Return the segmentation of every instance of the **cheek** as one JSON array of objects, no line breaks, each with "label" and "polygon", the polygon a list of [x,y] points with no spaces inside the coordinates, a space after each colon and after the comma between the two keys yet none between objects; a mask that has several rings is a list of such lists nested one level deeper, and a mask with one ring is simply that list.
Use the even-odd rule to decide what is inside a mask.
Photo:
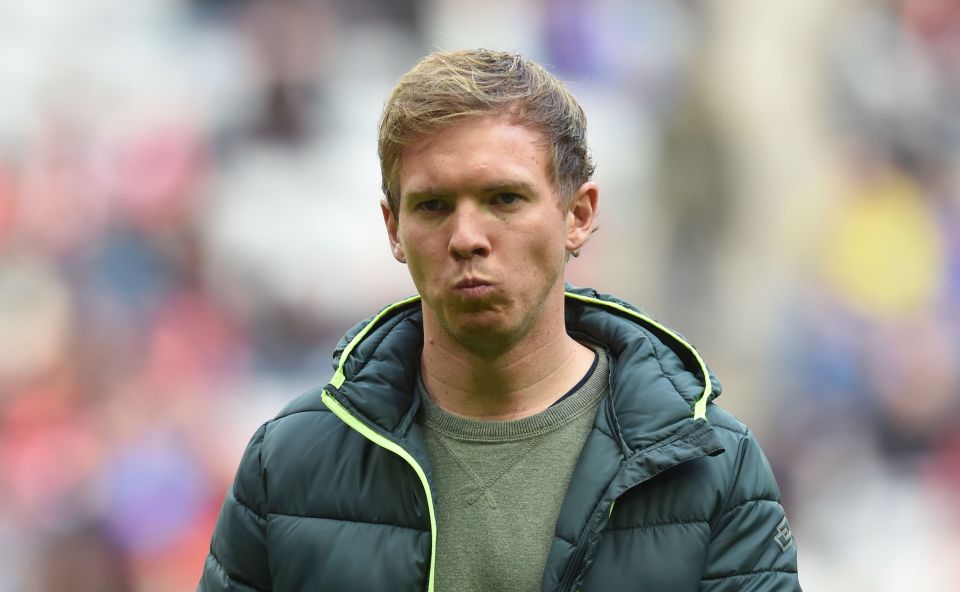
[{"label": "cheek", "polygon": [[402,240],[401,243],[404,247],[404,253],[409,274],[415,285],[420,293],[424,293],[427,289],[430,278],[436,274],[436,264],[432,262],[428,255],[431,247],[418,240]]},{"label": "cheek", "polygon": [[522,245],[517,245],[517,273],[527,277],[551,278],[555,277],[558,271],[562,271],[565,260],[565,243],[561,240],[544,240],[544,234],[539,236],[532,236]]},{"label": "cheek", "polygon": [[551,225],[546,227],[541,227],[537,230],[531,233],[528,238],[530,252],[535,253],[538,259],[546,261],[554,261],[558,258],[563,258],[566,251],[566,234],[562,225]]}]

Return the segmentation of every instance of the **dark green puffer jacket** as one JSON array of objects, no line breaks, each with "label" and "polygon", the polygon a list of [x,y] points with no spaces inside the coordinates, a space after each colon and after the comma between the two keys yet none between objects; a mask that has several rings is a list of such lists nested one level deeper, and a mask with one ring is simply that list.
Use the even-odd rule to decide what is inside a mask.
[{"label": "dark green puffer jacket", "polygon": [[[560,513],[543,580],[543,590],[632,591],[800,591],[796,570],[796,551],[770,467],[748,429],[711,402],[720,388],[696,352],[676,335],[618,300],[587,290],[567,290],[566,326],[573,337],[602,344],[610,352],[611,392],[601,405],[576,467]],[[430,463],[416,416],[419,400],[415,383],[423,337],[419,299],[413,298],[393,305],[347,334],[336,352],[337,370],[329,385],[298,398],[253,435],[223,506],[198,589],[208,591],[396,591],[433,590],[435,522]]]}]

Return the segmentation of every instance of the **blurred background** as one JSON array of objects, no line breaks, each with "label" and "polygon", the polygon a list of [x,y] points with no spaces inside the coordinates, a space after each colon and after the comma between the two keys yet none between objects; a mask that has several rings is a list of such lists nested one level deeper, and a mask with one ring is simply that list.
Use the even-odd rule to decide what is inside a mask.
[{"label": "blurred background", "polygon": [[752,426],[776,469],[799,548],[801,582],[808,591],[960,590],[950,567],[960,554],[960,3],[956,0],[805,0],[799,3],[740,0],[528,0],[76,0],[65,2],[0,0],[0,550],[0,591],[160,592],[194,589],[221,501],[250,434],[289,399],[331,377],[330,352],[344,330],[389,302],[414,291],[405,270],[390,257],[380,215],[376,125],[383,100],[398,76],[431,49],[480,46],[519,51],[542,62],[569,83],[587,111],[601,192],[600,231],[570,268],[569,280],[623,296],[689,337],[726,385],[720,402]]}]

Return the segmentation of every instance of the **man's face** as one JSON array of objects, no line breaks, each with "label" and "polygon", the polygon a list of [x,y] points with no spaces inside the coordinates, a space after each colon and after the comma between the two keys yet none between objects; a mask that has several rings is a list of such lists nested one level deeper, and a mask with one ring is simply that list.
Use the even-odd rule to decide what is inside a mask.
[{"label": "man's face", "polygon": [[[506,116],[494,115],[468,119],[443,129],[404,148],[398,177],[401,195],[396,218],[383,202],[383,212],[395,258],[406,263],[423,301],[425,315],[433,317],[446,334],[468,349],[480,353],[503,352],[543,321],[546,310],[562,320],[563,274],[567,249],[578,248],[587,237],[574,212],[561,207],[561,200],[548,173],[549,157],[539,132],[514,123]],[[591,188],[593,208],[596,203],[596,190]]]}]

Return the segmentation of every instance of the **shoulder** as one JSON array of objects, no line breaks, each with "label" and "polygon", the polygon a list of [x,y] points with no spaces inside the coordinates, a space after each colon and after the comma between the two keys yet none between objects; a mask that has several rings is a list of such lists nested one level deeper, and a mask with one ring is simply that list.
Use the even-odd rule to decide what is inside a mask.
[{"label": "shoulder", "polygon": [[731,448],[732,444],[734,448],[739,444],[741,440],[752,435],[748,427],[731,413],[724,408],[712,402],[707,407],[706,413],[708,422],[712,428],[714,428],[728,452]]},{"label": "shoulder", "polygon": [[719,516],[746,505],[756,506],[760,509],[782,513],[780,506],[781,494],[771,467],[758,440],[750,429],[730,413],[717,405],[711,403],[707,409],[707,418],[726,452],[712,459],[716,484],[715,510]]},{"label": "shoulder", "polygon": [[316,388],[302,394],[288,403],[278,414],[263,425],[264,435],[264,446],[275,446],[279,444],[304,443],[304,440],[318,436],[323,432],[310,428],[336,419],[322,401],[323,388]]},{"label": "shoulder", "polygon": [[311,516],[337,516],[338,508],[328,502],[340,499],[372,475],[398,470],[393,465],[403,461],[373,449],[372,444],[328,409],[321,398],[324,389],[315,389],[295,399],[277,416],[261,425],[250,441],[239,466],[237,483],[245,504],[264,517],[270,515]]},{"label": "shoulder", "polygon": [[241,473],[256,473],[265,484],[276,483],[276,479],[294,479],[303,474],[307,467],[314,469],[327,466],[330,459],[335,459],[337,452],[343,453],[345,443],[355,447],[362,439],[354,438],[354,432],[329,410],[322,400],[323,388],[316,388],[305,393],[290,402],[273,418],[263,423],[250,440],[240,465]]},{"label": "shoulder", "polygon": [[736,530],[775,534],[777,525],[783,519],[780,492],[773,474],[757,440],[749,429],[729,412],[712,403],[707,406],[707,424],[723,451],[682,463],[630,490],[617,502],[617,510],[612,517],[611,527],[615,530],[637,530],[644,531],[668,528],[697,532],[705,542],[734,523]]},{"label": "shoulder", "polygon": [[658,492],[665,504],[661,510],[664,515],[677,514],[682,520],[697,519],[713,527],[731,510],[749,504],[762,507],[762,511],[778,509],[781,497],[774,475],[758,441],[748,427],[723,408],[712,403],[707,406],[707,424],[713,440],[722,451],[682,463],[656,476],[633,493],[640,494]]}]

